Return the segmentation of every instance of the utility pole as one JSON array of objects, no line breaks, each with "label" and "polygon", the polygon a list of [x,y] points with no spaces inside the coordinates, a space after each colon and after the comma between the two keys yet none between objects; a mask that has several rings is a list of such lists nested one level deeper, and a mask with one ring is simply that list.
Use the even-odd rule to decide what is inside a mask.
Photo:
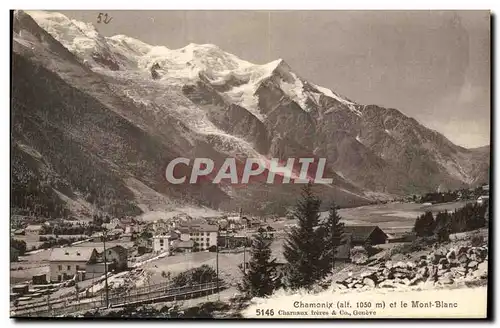
[{"label": "utility pole", "polygon": [[106,254],[106,244],[107,232],[105,227],[103,230],[103,245],[104,251],[103,249],[104,254],[104,258],[105,278],[105,286],[106,308],[110,307],[109,306],[109,300],[108,281],[107,261]]},{"label": "utility pole", "polygon": [[220,301],[219,282],[219,266],[218,259],[219,251],[218,247],[219,232],[220,228],[218,224],[217,227],[218,225],[216,248],[216,285],[218,297],[219,302]]}]

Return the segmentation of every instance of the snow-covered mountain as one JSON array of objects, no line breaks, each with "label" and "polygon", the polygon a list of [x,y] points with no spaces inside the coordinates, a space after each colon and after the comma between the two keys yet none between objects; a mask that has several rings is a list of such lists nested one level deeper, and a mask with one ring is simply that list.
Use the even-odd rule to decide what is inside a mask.
[{"label": "snow-covered mountain", "polygon": [[[211,44],[191,44],[179,49],[150,45],[130,37],[121,35],[107,37],[101,36],[93,25],[72,20],[59,13],[18,11],[14,13],[13,98],[13,142],[15,157],[27,169],[18,176],[29,175],[40,183],[41,174],[65,182],[63,187],[45,181],[51,199],[60,199],[60,193],[74,202],[86,203],[102,194],[100,182],[107,181],[107,194],[114,194],[115,207],[127,212],[155,210],[162,206],[172,207],[193,204],[223,209],[232,209],[241,206],[250,210],[276,211],[293,202],[299,186],[289,185],[270,186],[256,182],[244,188],[222,185],[167,186],[161,172],[169,160],[175,157],[210,157],[220,164],[225,157],[233,156],[241,160],[248,157],[261,158],[264,163],[274,156],[284,160],[291,157],[326,157],[329,176],[335,177],[333,186],[318,186],[325,199],[333,198],[342,205],[366,204],[374,194],[403,194],[458,187],[481,182],[487,177],[489,151],[464,149],[453,144],[442,135],[425,127],[394,109],[359,104],[302,78],[282,58],[263,65],[250,63]],[[129,196],[117,197],[118,190]],[[89,182],[99,180],[99,188]],[[19,194],[25,192],[19,181]]]}]

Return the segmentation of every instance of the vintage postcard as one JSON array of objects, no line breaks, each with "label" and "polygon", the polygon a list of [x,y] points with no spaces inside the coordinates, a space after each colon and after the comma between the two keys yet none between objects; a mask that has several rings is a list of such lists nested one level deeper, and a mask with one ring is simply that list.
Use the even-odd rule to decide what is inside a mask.
[{"label": "vintage postcard", "polygon": [[15,10],[11,12],[11,99],[10,316],[14,318],[189,318],[290,319],[489,318],[488,299],[490,202],[491,48],[490,11],[234,11],[128,10],[56,11]]}]

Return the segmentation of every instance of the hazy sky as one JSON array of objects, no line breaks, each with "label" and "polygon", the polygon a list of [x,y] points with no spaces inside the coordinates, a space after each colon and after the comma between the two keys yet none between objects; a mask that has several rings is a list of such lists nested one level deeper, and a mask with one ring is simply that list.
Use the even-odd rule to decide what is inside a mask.
[{"label": "hazy sky", "polygon": [[294,11],[107,11],[113,19],[109,24],[97,24],[97,11],[60,11],[69,17],[93,23],[103,35],[124,34],[154,45],[163,45],[172,49],[183,47],[189,43],[211,43],[250,62],[261,64],[280,58],[285,59],[296,73],[312,82],[329,88],[361,104],[373,104],[395,108],[440,132],[459,145],[473,147],[489,144],[490,116],[490,12],[479,11]]}]

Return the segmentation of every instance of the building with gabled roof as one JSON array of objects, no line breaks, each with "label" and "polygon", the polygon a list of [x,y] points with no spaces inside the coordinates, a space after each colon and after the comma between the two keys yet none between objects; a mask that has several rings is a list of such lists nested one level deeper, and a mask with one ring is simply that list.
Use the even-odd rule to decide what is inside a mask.
[{"label": "building with gabled roof", "polygon": [[351,239],[352,246],[366,245],[367,244],[373,245],[382,244],[386,243],[388,239],[388,235],[381,230],[378,226],[358,225],[353,226],[344,226],[344,233],[348,235]]},{"label": "building with gabled roof", "polygon": [[73,278],[80,271],[85,271],[88,264],[97,261],[97,257],[98,253],[94,247],[64,247],[62,248],[56,248],[52,249],[49,259],[50,265],[50,281],[62,281]]}]

